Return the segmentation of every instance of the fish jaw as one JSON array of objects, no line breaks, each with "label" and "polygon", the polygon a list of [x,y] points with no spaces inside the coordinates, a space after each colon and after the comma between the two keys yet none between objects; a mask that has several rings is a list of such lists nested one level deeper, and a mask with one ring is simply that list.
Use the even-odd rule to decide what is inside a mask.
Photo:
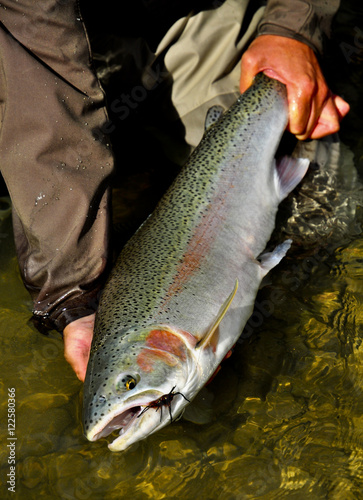
[{"label": "fish jaw", "polygon": [[[176,404],[171,401],[170,411],[167,406],[161,406],[157,408],[152,407],[148,408],[149,405],[145,405],[138,414],[131,417],[130,424],[120,433],[119,437],[109,444],[108,447],[112,452],[123,451],[136,442],[145,438],[171,423],[171,419],[170,415],[172,415],[173,420],[178,416],[179,416],[184,406],[189,403],[180,396],[181,400]],[[154,401],[158,399],[163,395],[158,396],[160,397],[153,400]]]},{"label": "fish jaw", "polygon": [[[168,424],[166,417],[161,423],[158,413],[159,412],[154,411],[146,413],[140,417],[140,423],[131,426],[130,425],[126,432],[119,434],[121,435],[108,445],[109,450],[114,452],[123,451],[136,442],[141,440]],[[137,422],[138,417],[133,416],[132,423]],[[131,430],[129,430],[130,426]]]},{"label": "fish jaw", "polygon": [[[133,397],[131,401],[125,403],[120,407],[114,402],[115,410],[98,423],[85,434],[89,441],[96,441],[111,434],[116,431],[119,431],[119,437],[112,441],[108,446],[111,451],[120,451],[124,450],[137,441],[156,431],[160,426],[160,415],[154,416],[151,412],[150,416],[146,413],[141,415],[143,411],[151,402],[160,398],[163,394],[157,391],[144,393],[137,397]],[[167,425],[166,421],[163,425]]]}]

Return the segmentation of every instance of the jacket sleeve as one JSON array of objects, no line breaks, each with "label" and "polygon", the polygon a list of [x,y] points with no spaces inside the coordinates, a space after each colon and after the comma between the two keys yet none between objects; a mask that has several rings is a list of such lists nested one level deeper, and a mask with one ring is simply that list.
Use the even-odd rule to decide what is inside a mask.
[{"label": "jacket sleeve", "polygon": [[311,47],[316,53],[321,55],[324,51],[324,42],[325,38],[329,38],[332,20],[338,9],[340,4],[340,0],[331,0],[327,1],[317,0],[308,1],[302,0],[269,0],[266,7],[263,18],[260,23],[258,29],[258,35],[277,35],[284,36],[295,39],[304,43]]}]

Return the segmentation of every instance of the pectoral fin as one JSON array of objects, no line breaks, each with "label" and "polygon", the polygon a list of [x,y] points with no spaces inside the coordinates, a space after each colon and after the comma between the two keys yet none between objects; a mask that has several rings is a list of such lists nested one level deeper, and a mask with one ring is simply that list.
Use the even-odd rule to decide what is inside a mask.
[{"label": "pectoral fin", "polygon": [[200,348],[204,349],[208,346],[212,347],[214,351],[217,347],[218,341],[218,327],[220,323],[225,315],[233,300],[238,289],[238,280],[236,280],[234,288],[232,292],[222,306],[215,320],[206,334],[200,341],[195,348],[201,349]]},{"label": "pectoral fin", "polygon": [[279,199],[281,201],[288,196],[288,195],[299,183],[305,175],[308,169],[310,163],[309,159],[303,158],[294,158],[285,156],[276,162],[275,177]]}]

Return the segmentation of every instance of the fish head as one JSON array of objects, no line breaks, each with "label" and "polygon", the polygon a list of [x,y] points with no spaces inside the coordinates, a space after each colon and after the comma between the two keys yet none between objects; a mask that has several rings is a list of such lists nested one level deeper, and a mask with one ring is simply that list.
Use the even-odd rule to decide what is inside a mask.
[{"label": "fish head", "polygon": [[122,451],[134,443],[165,426],[177,417],[188,403],[188,395],[183,392],[188,386],[193,363],[190,354],[191,347],[185,339],[167,326],[153,326],[145,328],[127,330],[108,338],[100,345],[91,350],[84,388],[84,431],[88,440],[93,441],[107,436],[117,430],[120,435],[108,446],[111,451]]}]

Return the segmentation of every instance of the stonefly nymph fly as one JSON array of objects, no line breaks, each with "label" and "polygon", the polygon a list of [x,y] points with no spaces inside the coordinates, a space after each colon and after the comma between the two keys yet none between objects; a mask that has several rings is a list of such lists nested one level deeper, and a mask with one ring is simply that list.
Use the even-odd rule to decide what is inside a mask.
[{"label": "stonefly nymph fly", "polygon": [[157,411],[161,408],[160,422],[161,422],[162,416],[162,407],[166,405],[169,409],[170,421],[173,422],[172,418],[171,407],[171,403],[176,395],[181,395],[186,401],[191,402],[180,392],[173,392],[176,387],[175,385],[168,394],[164,395],[157,399],[153,401],[147,406],[143,409],[143,411],[139,414],[137,418],[138,418],[149,409],[153,408]]}]

